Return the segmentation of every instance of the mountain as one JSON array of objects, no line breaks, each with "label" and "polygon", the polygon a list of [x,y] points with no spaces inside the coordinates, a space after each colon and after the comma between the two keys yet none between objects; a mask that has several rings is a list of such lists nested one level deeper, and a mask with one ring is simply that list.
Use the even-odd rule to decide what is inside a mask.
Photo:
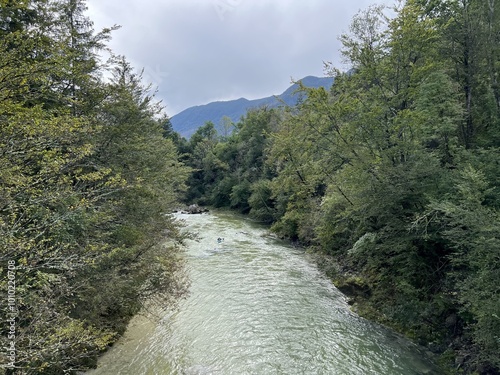
[{"label": "mountain", "polygon": [[[218,129],[221,125],[223,116],[228,116],[235,124],[251,108],[258,108],[264,106],[271,108],[281,106],[284,104],[291,106],[295,105],[302,94],[296,92],[298,85],[296,82],[281,94],[260,99],[250,100],[243,98],[227,101],[219,101],[210,103],[205,105],[201,105],[188,108],[170,118],[174,130],[186,138],[190,137],[197,129],[208,121],[213,122]],[[299,81],[306,87],[313,88],[324,87],[329,89],[333,83],[333,78],[329,77],[321,77],[307,76]]]}]

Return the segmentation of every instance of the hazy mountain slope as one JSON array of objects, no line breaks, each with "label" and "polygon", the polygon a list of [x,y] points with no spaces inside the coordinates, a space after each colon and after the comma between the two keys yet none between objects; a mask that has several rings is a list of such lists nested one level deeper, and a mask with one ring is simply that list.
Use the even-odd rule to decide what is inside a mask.
[{"label": "hazy mountain slope", "polygon": [[[191,107],[179,113],[171,118],[171,122],[174,130],[185,137],[189,137],[195,132],[197,128],[203,125],[208,121],[212,122],[218,127],[221,123],[222,118],[225,116],[229,117],[233,122],[238,122],[241,117],[244,116],[247,110],[253,108],[257,108],[262,106],[275,107],[285,104],[294,106],[301,95],[295,92],[299,85],[293,84],[280,95],[252,100],[241,98],[236,100],[212,102],[208,104]],[[304,86],[314,88],[321,87],[330,88],[333,82],[333,78],[327,77],[318,77],[308,76],[300,80]]]}]

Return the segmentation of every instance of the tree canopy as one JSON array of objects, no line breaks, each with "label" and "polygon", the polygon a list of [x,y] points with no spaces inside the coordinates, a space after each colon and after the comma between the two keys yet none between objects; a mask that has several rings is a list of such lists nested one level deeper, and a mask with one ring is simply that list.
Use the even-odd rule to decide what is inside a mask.
[{"label": "tree canopy", "polygon": [[128,320],[147,301],[172,302],[185,291],[181,257],[177,243],[182,240],[178,225],[170,214],[185,186],[188,170],[180,161],[173,141],[164,137],[164,125],[169,120],[161,114],[161,108],[123,57],[116,57],[109,62],[114,77],[108,82],[102,79],[105,68],[98,58],[113,28],[94,33],[91,20],[84,16],[85,4],[82,0],[4,1],[0,1],[0,268],[2,272],[0,288],[8,303],[2,303],[0,309],[3,323],[10,319],[14,324],[2,324],[0,338],[2,348],[16,347],[13,355],[1,357],[1,370],[8,374],[51,374],[72,373],[93,367],[98,354],[108,347],[123,331]]},{"label": "tree canopy", "polygon": [[[500,250],[500,90],[498,82],[500,71],[500,6],[493,0],[409,0],[398,2],[388,18],[385,7],[373,6],[356,14],[348,32],[341,36],[342,54],[350,69],[345,72],[327,63],[325,69],[335,82],[330,91],[299,86],[304,98],[295,108],[253,108],[235,124],[225,118],[223,135],[208,121],[188,141],[176,134],[151,92],[124,57],[115,55],[104,65],[98,57],[116,26],[96,32],[84,14],[84,0],[0,0],[0,266],[2,273],[0,288],[8,303],[0,305],[2,320],[15,322],[1,327],[0,344],[4,349],[15,343],[15,355],[0,358],[5,374],[62,374],[94,367],[97,355],[118,338],[128,320],[147,301],[172,303],[185,292],[182,257],[178,245],[184,237],[171,214],[180,196],[185,202],[232,208],[266,224],[279,236],[305,245],[340,289],[349,293],[353,307],[362,315],[395,328],[439,355],[448,373],[493,374],[500,372]],[[102,79],[105,72],[112,74],[109,80]]]},{"label": "tree canopy", "polygon": [[[398,329],[442,356],[443,363],[459,372],[489,374],[499,370],[500,310],[499,205],[499,144],[498,45],[500,7],[493,1],[471,0],[432,1],[409,0],[397,4],[389,18],[383,7],[373,6],[355,15],[348,33],[339,37],[343,44],[342,53],[351,70],[343,72],[328,64],[325,71],[336,79],[331,90],[301,88],[305,99],[295,107],[281,110],[256,109],[246,114],[229,137],[208,136],[209,123],[191,138],[193,165],[196,171],[190,181],[191,198],[211,205],[232,207],[270,224],[277,234],[308,246],[325,265],[325,269],[339,287],[353,294],[355,307],[362,314]],[[196,148],[204,142],[207,153],[201,154]]]}]

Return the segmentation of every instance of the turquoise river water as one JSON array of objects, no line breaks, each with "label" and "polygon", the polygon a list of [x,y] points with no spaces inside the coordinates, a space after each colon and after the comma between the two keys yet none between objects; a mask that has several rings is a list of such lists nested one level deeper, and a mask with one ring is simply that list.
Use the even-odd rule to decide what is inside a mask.
[{"label": "turquoise river water", "polygon": [[[269,236],[265,228],[239,216],[228,213],[218,212],[198,215],[177,214],[178,218],[186,221],[187,228],[200,236],[198,241],[188,241],[186,251],[188,272],[192,282],[189,295],[175,311],[164,312],[161,319],[157,321],[139,316],[133,319],[125,335],[100,359],[98,368],[87,373],[91,375],[129,375],[168,374],[202,375],[284,374],[407,375],[440,374],[421,349],[393,332],[359,317],[350,310],[345,298],[308,258],[303,252]],[[220,243],[216,240],[220,237],[225,239]]]}]

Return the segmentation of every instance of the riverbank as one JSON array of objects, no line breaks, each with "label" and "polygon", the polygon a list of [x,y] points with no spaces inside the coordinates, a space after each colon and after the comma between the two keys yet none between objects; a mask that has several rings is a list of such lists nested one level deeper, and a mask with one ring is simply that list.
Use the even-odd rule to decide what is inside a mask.
[{"label": "riverbank", "polygon": [[[449,334],[450,328],[457,323],[455,315],[450,315],[443,327],[437,332],[430,329],[423,331],[417,331],[418,324],[405,326],[391,319],[378,308],[377,297],[373,295],[384,293],[384,291],[376,291],[369,280],[342,259],[312,251],[310,254],[318,266],[340,291],[345,294],[352,311],[369,320],[387,327],[403,335],[417,344],[423,347],[445,375],[451,375],[477,373],[466,362],[468,349],[466,343],[462,342],[459,334]],[[480,367],[480,373],[494,375],[498,374],[495,369]]]}]

